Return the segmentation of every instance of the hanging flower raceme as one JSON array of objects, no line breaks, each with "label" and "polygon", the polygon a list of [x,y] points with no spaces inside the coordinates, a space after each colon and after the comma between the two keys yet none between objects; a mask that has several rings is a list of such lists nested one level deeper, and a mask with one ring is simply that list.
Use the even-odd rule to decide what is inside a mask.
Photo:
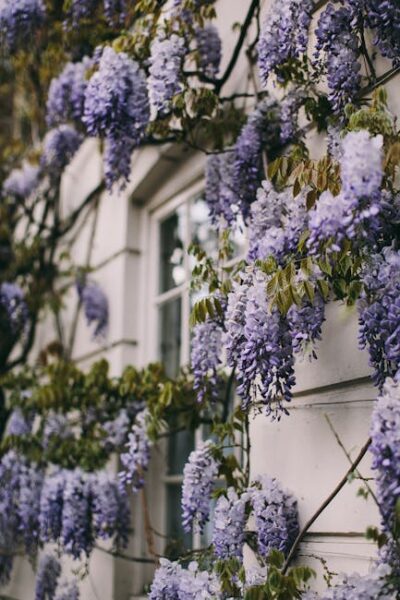
[{"label": "hanging flower raceme", "polygon": [[28,163],[24,163],[21,169],[13,169],[10,174],[3,183],[2,191],[2,195],[6,197],[8,196],[22,199],[26,199],[35,191],[39,184],[40,168],[37,166],[32,165]]},{"label": "hanging flower raceme", "polygon": [[227,362],[228,366],[235,368],[239,361],[246,341],[244,334],[245,318],[245,312],[247,301],[248,288],[251,284],[252,278],[248,273],[242,273],[242,279],[241,283],[234,280],[232,290],[228,295],[227,304],[227,308],[225,316],[225,323],[226,333],[224,337],[224,346],[226,350]]},{"label": "hanging flower raceme", "polygon": [[388,584],[388,577],[390,574],[390,568],[386,565],[375,566],[373,571],[365,575],[354,574],[343,576],[343,582],[328,589],[328,591],[321,595],[314,592],[308,592],[302,596],[303,600],[395,600],[394,588]]},{"label": "hanging flower raceme", "polygon": [[128,443],[126,444],[127,452],[121,454],[121,462],[124,468],[119,474],[120,482],[122,486],[130,486],[135,494],[144,486],[144,477],[147,470],[150,459],[150,450],[151,446],[147,431],[147,411],[145,410],[137,415],[136,420],[128,437]]},{"label": "hanging flower raceme", "polygon": [[83,554],[89,555],[93,547],[93,533],[91,519],[92,485],[92,477],[86,474],[78,468],[74,470],[66,472],[65,477],[65,483],[63,500],[61,538],[65,552],[77,559]]},{"label": "hanging flower raceme", "polygon": [[220,379],[218,373],[218,369],[221,365],[222,341],[222,330],[219,324],[212,319],[208,319],[203,323],[197,324],[194,329],[192,342],[191,357],[191,365],[194,376],[194,389],[197,395],[197,399],[201,404],[205,399],[212,401],[218,399]]},{"label": "hanging flower raceme", "polygon": [[297,354],[307,354],[311,358],[317,358],[314,347],[316,342],[321,340],[322,330],[322,325],[325,320],[325,302],[319,293],[316,293],[312,303],[310,300],[304,300],[301,306],[293,304],[288,312],[288,320],[293,343],[293,351]]},{"label": "hanging flower raceme", "polygon": [[33,556],[36,552],[39,539],[40,527],[39,517],[40,511],[40,501],[44,478],[42,470],[36,465],[32,465],[22,464],[19,479],[19,495],[18,502],[19,526],[27,553]]},{"label": "hanging flower raceme", "polygon": [[386,378],[395,376],[400,368],[400,252],[387,247],[379,254],[372,256],[365,267],[363,275],[364,290],[358,303],[360,328],[359,333],[360,346],[363,348],[367,347],[370,355],[370,365],[374,368],[373,379],[376,385],[382,386]]},{"label": "hanging flower raceme", "polygon": [[126,545],[128,538],[128,533],[130,522],[130,514],[128,498],[124,491],[120,490],[117,481],[105,473],[101,473],[93,479],[92,489],[93,501],[92,509],[93,527],[94,537],[98,537],[104,539],[115,538],[117,545]]},{"label": "hanging flower raceme", "polygon": [[397,0],[365,0],[366,14],[366,19],[369,26],[374,30],[375,36],[374,42],[379,49],[382,55],[392,60],[396,67],[400,61],[400,7]]},{"label": "hanging flower raceme", "polygon": [[239,207],[243,218],[247,219],[251,205],[256,199],[257,190],[264,178],[264,166],[263,153],[267,156],[273,154],[280,144],[280,112],[278,104],[274,100],[264,99],[249,116],[235,144],[233,162],[233,188],[239,198]]},{"label": "hanging flower raceme", "polygon": [[26,47],[34,34],[40,26],[44,23],[46,16],[46,9],[43,0],[12,0],[12,2],[8,0],[0,0],[0,40],[6,47],[10,51],[14,51],[21,47]]},{"label": "hanging flower raceme", "polygon": [[61,565],[55,556],[51,554],[43,554],[40,559],[39,566],[37,571],[35,589],[35,600],[53,600],[56,592],[57,585],[61,572]]},{"label": "hanging flower raceme", "polygon": [[239,199],[235,188],[235,184],[231,152],[226,154],[212,154],[208,156],[206,166],[205,176],[206,180],[205,187],[205,199],[208,207],[211,223],[219,228],[232,225],[235,221],[239,212]]},{"label": "hanging flower raceme", "polygon": [[126,17],[129,6],[130,5],[129,0],[104,0],[104,13],[108,22],[112,26],[119,25],[123,24]]},{"label": "hanging flower raceme", "polygon": [[27,305],[24,298],[24,294],[21,288],[17,284],[5,282],[0,285],[0,304],[6,312],[11,329],[15,334],[21,331],[27,325],[29,313]]},{"label": "hanging flower raceme", "polygon": [[237,366],[238,380],[239,385],[237,391],[242,400],[243,406],[246,410],[252,402],[256,403],[261,402],[264,406],[265,414],[270,415],[274,418],[280,418],[282,413],[287,413],[284,402],[290,402],[292,395],[291,390],[295,383],[294,370],[293,343],[287,319],[281,315],[277,308],[270,308],[266,292],[267,282],[262,272],[254,272],[253,285],[248,288],[245,312],[244,340]]},{"label": "hanging flower raceme", "polygon": [[82,20],[90,18],[96,8],[98,0],[71,0],[68,4],[67,19],[64,25],[68,28],[72,26],[74,27],[78,25]]},{"label": "hanging flower raceme", "polygon": [[267,557],[269,553],[272,549],[277,549],[287,555],[297,536],[299,531],[297,501],[291,493],[283,489],[278,481],[274,478],[264,475],[257,478],[255,482],[254,487],[249,490],[250,499],[255,519],[255,527],[257,536],[258,550],[262,556]]},{"label": "hanging flower raceme", "polygon": [[17,407],[12,412],[7,422],[5,433],[6,436],[25,436],[31,434],[33,419],[33,415],[28,415],[23,413],[21,409]]},{"label": "hanging flower raceme", "polygon": [[55,600],[79,600],[80,596],[79,589],[78,585],[76,581],[63,581],[58,585],[54,599]]},{"label": "hanging flower raceme", "polygon": [[[105,138],[106,142],[106,151],[104,156],[106,180],[108,188],[122,178],[124,182],[129,178],[131,154],[143,139],[150,117],[149,103],[145,76],[139,65],[125,53],[118,53],[109,47],[105,47],[99,59],[98,69],[91,78],[86,88],[83,121],[86,126],[89,135]],[[118,165],[121,160],[121,166]]]},{"label": "hanging flower raceme", "polygon": [[199,55],[199,66],[203,74],[207,77],[213,79],[218,75],[221,59],[222,45],[218,30],[215,26],[210,24],[202,28],[197,28],[195,34],[197,48]]},{"label": "hanging flower raceme", "polygon": [[400,372],[395,379],[387,379],[383,386],[382,393],[375,406],[372,417],[371,432],[372,443],[371,450],[373,457],[373,468],[376,472],[377,495],[383,524],[383,529],[390,537],[394,533],[396,518],[396,507],[400,502]]},{"label": "hanging flower raceme", "polygon": [[0,464],[0,547],[1,551],[0,568],[0,583],[5,584],[10,580],[13,564],[13,555],[15,547],[20,539],[20,526],[18,506],[20,483],[20,476],[22,463],[18,455],[13,450],[9,450],[1,459]]},{"label": "hanging flower raceme", "polygon": [[70,121],[79,124],[82,120],[84,104],[84,100],[87,83],[86,75],[88,70],[93,64],[91,59],[85,57],[81,62],[75,63],[68,63],[57,77],[52,80],[49,89],[46,110],[47,114],[46,117],[48,125],[52,127]]},{"label": "hanging flower raceme", "polygon": [[79,298],[82,305],[88,326],[95,325],[93,335],[94,338],[104,338],[106,334],[108,325],[109,315],[108,300],[105,294],[98,284],[93,281],[82,280],[79,278],[76,284]]},{"label": "hanging flower raceme", "polygon": [[185,570],[179,563],[169,561],[161,558],[159,567],[155,573],[148,597],[149,600],[200,600],[218,600],[222,598],[219,581],[217,577],[213,572],[201,571],[197,562],[191,562]]},{"label": "hanging flower raceme", "polygon": [[58,445],[61,440],[65,440],[73,437],[73,433],[67,417],[63,414],[50,412],[47,417],[44,423],[42,443],[45,450],[53,443]]},{"label": "hanging flower raceme", "polygon": [[[335,113],[341,114],[346,104],[352,101],[360,86],[361,78],[360,71],[358,39],[355,31],[352,12],[350,8],[346,6],[336,7],[330,2],[320,16],[316,30],[317,42],[315,56],[315,62],[322,70],[326,67],[329,91],[328,97]],[[322,53],[324,53],[324,60],[322,63]]]},{"label": "hanging flower raceme", "polygon": [[212,454],[212,445],[210,441],[206,441],[190,454],[188,461],[184,468],[184,478],[182,488],[182,523],[184,530],[188,532],[192,530],[198,531],[202,531],[206,522],[209,518],[210,510],[210,496],[218,470],[218,464]]},{"label": "hanging flower raceme", "polygon": [[64,500],[64,492],[66,481],[66,476],[65,471],[59,470],[46,476],[43,486],[40,502],[40,513],[39,517],[40,531],[40,538],[42,542],[55,542],[60,538],[63,524],[62,519]]},{"label": "hanging flower raceme", "polygon": [[161,35],[155,38],[151,46],[150,67],[149,71],[150,75],[148,79],[149,91],[151,105],[156,112],[158,117],[164,117],[170,112],[172,98],[182,90],[181,76],[181,72],[186,51],[184,38],[174,34],[167,38]]},{"label": "hanging flower raceme", "polygon": [[47,133],[43,141],[43,152],[41,158],[41,164],[51,177],[59,177],[66,166],[70,163],[83,141],[83,136],[79,133],[71,125],[60,125]]},{"label": "hanging flower raceme", "polygon": [[115,418],[102,424],[102,428],[105,432],[104,447],[112,449],[118,449],[126,442],[131,421],[126,410],[122,409]]},{"label": "hanging flower raceme", "polygon": [[262,81],[266,84],[269,76],[273,71],[277,71],[280,80],[279,68],[290,60],[297,59],[307,51],[308,33],[313,7],[313,0],[276,0],[272,3],[262,26],[258,46],[258,65]]},{"label": "hanging flower raceme", "polygon": [[246,503],[244,499],[239,497],[233,488],[228,488],[226,496],[220,496],[216,504],[213,521],[214,528],[212,542],[214,546],[214,550],[217,557],[224,560],[233,557],[243,560],[243,549],[245,538],[246,512],[245,513]]}]

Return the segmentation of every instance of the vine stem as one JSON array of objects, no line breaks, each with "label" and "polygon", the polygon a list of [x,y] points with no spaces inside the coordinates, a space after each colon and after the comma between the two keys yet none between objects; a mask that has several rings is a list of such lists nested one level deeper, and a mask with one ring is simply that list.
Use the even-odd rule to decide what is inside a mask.
[{"label": "vine stem", "polygon": [[358,455],[351,465],[349,469],[344,476],[322,504],[306,523],[298,535],[287,557],[282,570],[283,575],[287,572],[289,566],[296,553],[299,546],[308,531],[321,514],[328,506],[346,484],[349,478],[354,472],[366,454],[371,444],[371,438],[368,438],[367,442],[363,446]]}]

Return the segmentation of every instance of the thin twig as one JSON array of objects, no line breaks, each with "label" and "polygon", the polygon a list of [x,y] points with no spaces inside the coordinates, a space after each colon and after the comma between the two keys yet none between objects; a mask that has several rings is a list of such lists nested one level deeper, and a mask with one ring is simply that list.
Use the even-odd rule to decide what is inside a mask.
[{"label": "thin twig", "polygon": [[369,438],[362,448],[358,455],[347,472],[334,489],[318,509],[306,523],[305,525],[298,535],[288,555],[283,568],[282,573],[286,573],[291,562],[295,555],[300,544],[308,531],[321,514],[333,500],[341,490],[348,482],[349,478],[355,471],[359,464],[366,454],[371,443],[371,438]]},{"label": "thin twig", "polygon": [[150,564],[154,564],[157,562],[155,559],[143,557],[137,557],[121,553],[115,550],[110,550],[106,549],[99,545],[95,545],[94,548],[115,558],[123,559],[124,560],[137,563]]},{"label": "thin twig", "polygon": [[152,526],[151,527],[151,522],[148,507],[147,497],[146,492],[144,486],[141,491],[141,497],[143,513],[145,533],[149,554],[154,557],[158,561],[158,556],[156,552]]}]

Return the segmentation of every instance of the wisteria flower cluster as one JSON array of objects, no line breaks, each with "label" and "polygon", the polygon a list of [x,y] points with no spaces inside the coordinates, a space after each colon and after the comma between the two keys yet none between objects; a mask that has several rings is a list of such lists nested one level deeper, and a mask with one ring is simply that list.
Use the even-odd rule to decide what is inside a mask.
[{"label": "wisteria flower cluster", "polygon": [[70,163],[83,141],[83,136],[73,127],[69,125],[60,125],[47,133],[43,141],[43,151],[41,157],[41,162],[42,166],[48,173],[51,177],[59,177],[66,166]]},{"label": "wisteria flower cluster", "polygon": [[38,570],[37,569],[35,592],[35,600],[52,600],[55,595],[59,578],[61,574],[61,565],[55,556],[51,554],[43,554],[40,560]]},{"label": "wisteria flower cluster", "polygon": [[221,559],[227,559],[231,557],[235,557],[241,560],[243,556],[243,548],[245,539],[246,509],[245,497],[239,497],[233,488],[229,488],[226,495],[220,496],[216,504],[213,520],[213,536],[212,541],[216,556]]},{"label": "wisteria flower cluster", "polygon": [[78,278],[76,285],[80,301],[82,305],[87,323],[90,327],[93,323],[95,325],[93,335],[95,339],[100,338],[104,338],[106,334],[109,320],[109,310],[107,297],[102,289],[96,282]]},{"label": "wisteria flower cluster", "polygon": [[204,442],[195,450],[190,455],[184,469],[184,478],[182,488],[182,523],[184,530],[188,532],[192,530],[198,531],[202,531],[206,522],[208,521],[210,512],[210,495],[214,485],[214,481],[218,472],[219,465],[212,455],[212,445],[209,440]]},{"label": "wisteria flower cluster", "polygon": [[32,429],[33,419],[33,414],[28,415],[28,414],[22,412],[21,408],[16,408],[12,411],[7,423],[5,433],[6,436],[25,436],[30,434]]},{"label": "wisteria flower cluster", "polygon": [[328,589],[328,591],[321,595],[314,592],[308,592],[302,595],[303,600],[365,600],[395,600],[395,592],[387,582],[387,578],[390,574],[390,570],[387,565],[379,565],[369,574],[362,576],[358,574],[347,575],[343,577],[343,582]]},{"label": "wisteria flower cluster", "polygon": [[150,65],[148,82],[150,99],[151,104],[153,108],[160,117],[164,116],[170,111],[172,98],[181,91],[181,70],[186,51],[184,39],[176,34],[169,37],[165,37],[161,35],[153,41],[151,48]]},{"label": "wisteria flower cluster", "polygon": [[219,581],[216,575],[212,572],[204,571],[200,570],[198,563],[194,561],[190,563],[186,569],[177,563],[171,562],[165,559],[160,559],[160,566],[157,570],[148,596],[149,600],[204,600],[217,600],[222,598]]},{"label": "wisteria flower cluster", "polygon": [[135,494],[143,487],[145,474],[147,470],[150,459],[151,444],[147,432],[147,411],[143,409],[137,416],[131,431],[128,436],[128,441],[126,445],[127,451],[121,454],[121,462],[123,466],[123,470],[119,474],[121,486],[129,486]]},{"label": "wisteria flower cluster", "polygon": [[382,55],[392,60],[394,65],[398,65],[400,60],[400,8],[396,0],[365,0],[366,13],[368,25],[374,30],[375,36],[374,41]]},{"label": "wisteria flower cluster", "polygon": [[298,59],[307,51],[308,33],[313,7],[313,0],[275,0],[271,5],[262,27],[258,47],[258,64],[261,77],[265,84],[270,74],[279,67],[286,63],[291,59]]},{"label": "wisteria flower cluster", "polygon": [[6,0],[0,0],[0,41],[3,42],[11,52],[22,45],[26,45],[38,27],[42,25],[46,17],[46,9],[43,0],[13,0],[13,3]]},{"label": "wisteria flower cluster", "polygon": [[109,47],[105,47],[99,59],[98,69],[91,78],[86,88],[83,121],[89,135],[103,137],[106,141],[106,152],[104,157],[106,182],[109,188],[121,178],[125,180],[129,178],[131,167],[131,155],[134,149],[143,139],[150,117],[149,101],[145,76],[139,65],[123,52],[118,53]]},{"label": "wisteria flower cluster", "polygon": [[210,24],[202,28],[196,28],[196,38],[197,48],[199,55],[199,63],[202,73],[213,80],[218,74],[221,60],[222,48],[222,44],[218,30],[215,26]]},{"label": "wisteria flower cluster", "polygon": [[0,303],[6,312],[10,325],[11,329],[14,333],[18,333],[24,328],[28,321],[29,313],[22,289],[16,283],[3,282],[0,287]]},{"label": "wisteria flower cluster", "polygon": [[47,103],[47,124],[52,127],[71,121],[76,124],[80,124],[82,119],[83,113],[85,93],[87,85],[86,73],[92,65],[92,60],[86,57],[81,62],[73,63],[68,63],[57,77],[52,80],[49,89]]},{"label": "wisteria flower cluster", "polygon": [[194,376],[194,389],[197,394],[197,399],[201,404],[207,395],[208,399],[214,400],[218,399],[220,379],[218,375],[218,369],[222,363],[221,357],[222,349],[222,329],[216,321],[209,319],[203,323],[198,324],[194,329],[192,342],[191,359],[191,365]]},{"label": "wisteria flower cluster", "polygon": [[374,370],[373,377],[375,384],[381,387],[387,377],[394,377],[400,369],[400,351],[399,347],[400,331],[400,302],[399,298],[400,286],[400,252],[395,250],[390,247],[386,247],[378,254],[373,255],[367,263],[363,275],[364,291],[359,301],[359,340],[362,348],[367,347],[370,355],[370,364]]},{"label": "wisteria flower cluster", "polygon": [[12,170],[10,174],[3,183],[2,191],[2,195],[23,199],[27,199],[36,189],[39,182],[40,168],[25,162],[22,168]]}]

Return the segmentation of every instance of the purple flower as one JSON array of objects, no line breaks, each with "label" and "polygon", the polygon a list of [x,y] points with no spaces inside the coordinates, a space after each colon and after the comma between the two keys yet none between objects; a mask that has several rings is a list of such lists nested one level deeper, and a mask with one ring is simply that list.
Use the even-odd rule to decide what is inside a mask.
[{"label": "purple flower", "polygon": [[307,241],[307,245],[312,253],[317,253],[320,247],[321,243],[331,241],[330,249],[333,251],[339,251],[343,240],[346,236],[347,229],[347,225],[351,219],[351,204],[342,193],[334,197],[330,191],[326,191],[322,193],[315,206],[309,213],[309,223],[310,235]]},{"label": "purple flower", "polygon": [[364,130],[349,133],[342,139],[342,153],[340,161],[341,170],[342,190],[346,197],[357,200],[363,197],[376,197],[379,193],[383,177],[383,139],[381,135],[374,136],[370,136],[369,132]]},{"label": "purple flower", "polygon": [[266,85],[269,75],[291,59],[298,59],[307,49],[308,33],[313,7],[313,0],[275,0],[272,4],[262,26],[258,47],[258,65],[262,81]]},{"label": "purple flower", "polygon": [[239,208],[238,204],[239,200],[235,188],[234,176],[232,158],[231,154],[210,154],[207,159],[205,176],[206,180],[205,189],[205,198],[209,211],[211,223],[219,228],[226,224],[230,225],[234,223],[239,212]]},{"label": "purple flower", "polygon": [[[360,71],[361,67],[358,61],[359,55],[358,39],[355,30],[352,10],[346,6],[341,6],[337,9],[330,2],[320,16],[316,30],[317,44],[316,43],[315,63],[322,69],[326,67],[329,91],[328,97],[335,112],[340,114],[347,103],[351,102],[360,87],[361,78]],[[326,54],[326,64],[321,64],[321,51]]]},{"label": "purple flower", "polygon": [[43,434],[43,446],[46,450],[52,442],[58,445],[62,439],[63,440],[73,437],[73,433],[68,421],[68,419],[65,415],[51,412],[47,417],[44,423]]},{"label": "purple flower", "polygon": [[35,32],[44,22],[46,15],[46,11],[45,6],[42,0],[12,0],[12,3],[8,0],[0,0],[0,40],[5,44],[9,51],[14,51],[21,47],[26,46]]},{"label": "purple flower", "polygon": [[393,600],[395,596],[393,594],[394,590],[388,584],[388,577],[390,574],[390,570],[387,565],[381,565],[375,567],[373,571],[365,575],[354,574],[350,575],[344,575],[342,583],[332,587],[320,597],[314,596],[315,599],[326,600]]},{"label": "purple flower", "polygon": [[28,319],[28,308],[25,301],[23,291],[17,284],[5,282],[0,285],[0,303],[6,312],[9,320],[11,329],[15,334],[21,331],[27,323]]},{"label": "purple flower", "polygon": [[149,600],[179,600],[179,582],[182,571],[182,567],[177,563],[170,562],[166,559],[162,558],[160,560],[160,565],[155,573],[148,597]]},{"label": "purple flower", "polygon": [[376,44],[383,56],[393,60],[394,65],[398,66],[400,59],[400,7],[397,0],[365,0],[366,12],[366,19],[369,26],[374,30],[375,36],[374,43]]},{"label": "purple flower", "polygon": [[169,38],[158,37],[152,42],[151,49],[149,76],[148,80],[150,100],[152,106],[160,118],[164,116],[170,111],[172,98],[181,91],[182,87],[180,79],[182,66],[186,51],[184,39],[176,34],[172,34]]},{"label": "purple flower", "polygon": [[17,407],[12,412],[8,420],[6,428],[6,435],[11,436],[26,436],[30,434],[32,429],[33,419],[33,415],[27,415],[23,413],[21,409]]},{"label": "purple flower", "polygon": [[[18,505],[19,501],[20,477],[23,462],[14,450],[10,450],[1,458],[0,465],[0,548],[5,555],[1,557],[0,564],[0,580],[2,584],[7,583],[11,575],[13,560],[13,553],[20,540],[20,525]],[[10,552],[9,556],[6,552]]]},{"label": "purple flower", "polygon": [[201,403],[206,399],[213,400],[218,399],[220,378],[218,376],[218,369],[221,364],[222,342],[222,330],[218,323],[210,319],[195,326],[192,339],[191,364],[194,376],[194,389],[197,395],[197,401]]},{"label": "purple flower", "polygon": [[196,531],[202,531],[209,517],[210,511],[210,496],[218,470],[218,464],[212,455],[212,445],[210,441],[206,441],[201,444],[198,449],[192,451],[184,468],[184,478],[182,488],[182,522],[184,530],[188,532],[193,529]]},{"label": "purple flower", "polygon": [[266,558],[272,549],[276,549],[287,555],[299,531],[297,501],[291,493],[283,489],[277,479],[264,475],[258,477],[255,483],[261,487],[255,487],[250,489],[250,500],[253,508],[255,519],[255,523],[258,545],[258,552]]},{"label": "purple flower", "polygon": [[127,14],[128,9],[130,5],[129,0],[104,0],[104,13],[107,19],[108,23],[112,26],[119,25],[123,24]]},{"label": "purple flower", "polygon": [[104,442],[105,447],[115,449],[121,447],[126,441],[130,424],[130,419],[127,410],[122,409],[115,418],[115,419],[107,421],[101,425],[106,435]]},{"label": "purple flower", "polygon": [[293,349],[296,354],[302,353],[304,354],[308,352],[310,357],[317,358],[313,347],[316,341],[321,340],[322,325],[325,320],[325,304],[321,295],[317,293],[312,303],[308,300],[303,302],[302,306],[292,305],[288,312],[288,320],[293,343]]},{"label": "purple flower", "polygon": [[396,517],[396,505],[400,499],[400,374],[394,379],[387,379],[383,386],[381,395],[378,399],[373,412],[371,423],[371,433],[372,443],[370,449],[373,456],[372,468],[376,471],[376,481],[378,502],[382,518],[383,530],[390,535],[394,533]]},{"label": "purple flower", "polygon": [[39,538],[39,523],[40,501],[44,478],[42,470],[36,465],[28,465],[24,464],[21,468],[19,479],[19,495],[18,504],[19,526],[27,553],[34,556]]},{"label": "purple flower", "polygon": [[86,75],[87,71],[92,65],[92,60],[86,57],[81,62],[75,63],[68,63],[60,74],[52,80],[49,88],[47,104],[47,122],[49,126],[53,126],[61,124],[67,121],[72,121],[79,125],[83,114],[84,100],[87,83]]},{"label": "purple flower", "polygon": [[122,486],[130,485],[135,494],[144,486],[144,476],[150,460],[150,451],[151,445],[147,433],[146,423],[147,415],[147,411],[145,410],[137,415],[136,420],[128,437],[127,452],[121,454],[121,462],[124,468],[119,474],[120,481]]},{"label": "purple flower", "polygon": [[197,48],[199,55],[199,65],[202,72],[208,77],[212,79],[216,77],[219,71],[221,59],[222,45],[218,30],[214,25],[207,25],[202,28],[197,28],[195,33]]},{"label": "purple flower", "polygon": [[279,419],[282,412],[287,413],[287,409],[283,406],[283,401],[290,402],[292,395],[291,390],[295,382],[294,371],[293,344],[287,319],[281,315],[277,309],[270,309],[266,291],[267,281],[262,273],[256,272],[254,276],[253,285],[248,289],[245,313],[244,337],[237,366],[238,384],[237,393],[242,398],[243,408],[248,407],[251,402],[261,401],[265,408],[265,414]]},{"label": "purple flower", "polygon": [[365,266],[363,276],[364,290],[359,301],[359,339],[361,348],[368,347],[370,358],[370,365],[374,368],[373,379],[376,385],[382,386],[386,378],[395,376],[400,368],[400,252],[388,247],[383,249],[380,254],[372,256]]},{"label": "purple flower", "polygon": [[61,572],[61,566],[56,557],[50,554],[43,554],[40,560],[36,577],[35,596],[35,600],[54,600],[57,585]]},{"label": "purple flower", "polygon": [[120,542],[127,543],[130,520],[129,502],[126,494],[120,490],[118,484],[115,480],[105,473],[100,473],[94,478],[92,486],[93,502],[92,508],[93,528],[93,536],[105,539],[114,537]]},{"label": "purple flower", "polygon": [[40,171],[39,167],[32,165],[28,163],[24,163],[21,169],[13,169],[10,174],[3,183],[2,194],[4,196],[10,196],[25,199],[29,197],[36,189],[39,183],[39,179]]},{"label": "purple flower", "polygon": [[92,76],[86,89],[83,121],[90,136],[101,136],[106,139],[106,150],[104,158],[105,166],[106,182],[109,189],[122,177],[124,181],[129,177],[131,156],[134,148],[138,146],[144,137],[150,116],[149,102],[146,82],[144,74],[137,63],[130,59],[127,54],[115,52],[111,47],[105,47],[100,57],[98,71]]},{"label": "purple flower", "polygon": [[[78,26],[81,20],[90,18],[96,8],[98,0],[70,0],[68,9],[67,14],[67,18],[71,23],[72,26]],[[70,24],[67,21],[66,27],[70,28]]]},{"label": "purple flower", "polygon": [[43,486],[40,502],[40,512],[39,516],[40,534],[40,538],[42,542],[57,541],[61,535],[62,525],[62,517],[64,498],[64,491],[66,480],[66,472],[61,470],[46,476]]},{"label": "purple flower", "polygon": [[159,568],[156,570],[148,598],[152,600],[218,600],[222,599],[220,587],[217,576],[213,572],[201,571],[197,562],[191,562],[185,570],[179,563],[169,561],[165,559],[161,559]]},{"label": "purple flower", "polygon": [[86,474],[78,468],[74,470],[66,472],[65,477],[65,484],[63,496],[62,525],[61,534],[61,538],[65,552],[72,555],[76,559],[80,558],[83,552],[88,557],[93,547],[93,533],[91,525],[92,477]]},{"label": "purple flower", "polygon": [[213,544],[216,556],[221,559],[227,559],[233,557],[243,560],[243,549],[245,538],[246,512],[245,514],[246,504],[244,498],[239,498],[234,489],[230,487],[227,491],[227,496],[220,496],[216,504],[214,516]]},{"label": "purple flower", "polygon": [[76,581],[64,581],[58,585],[54,599],[55,600],[79,600],[80,596],[79,589],[78,585]]},{"label": "purple flower", "polygon": [[47,133],[43,141],[43,152],[41,158],[41,166],[48,172],[50,176],[59,177],[64,169],[71,161],[73,157],[83,142],[83,136],[75,130],[72,126],[66,125],[60,125]]},{"label": "purple flower", "polygon": [[108,300],[106,296],[98,284],[92,281],[77,281],[77,289],[80,301],[82,304],[88,326],[91,326],[93,322],[96,325],[93,334],[94,338],[100,338],[105,336],[107,331],[109,315]]}]

